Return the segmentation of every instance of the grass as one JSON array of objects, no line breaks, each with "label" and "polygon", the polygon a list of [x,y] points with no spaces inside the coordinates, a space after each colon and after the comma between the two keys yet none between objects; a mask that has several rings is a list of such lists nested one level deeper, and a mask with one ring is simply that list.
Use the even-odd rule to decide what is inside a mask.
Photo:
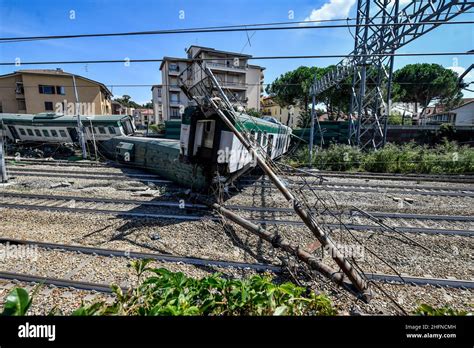
[{"label": "grass", "polygon": [[[454,142],[445,142],[432,148],[411,143],[400,146],[389,144],[382,149],[363,152],[359,149],[348,145],[332,144],[327,148],[315,153],[312,166],[320,170],[343,171],[355,171],[385,173],[406,173],[429,174],[461,174],[474,173],[474,149],[468,146],[460,146]],[[308,165],[308,149],[304,148],[297,152],[295,156],[288,160],[288,164],[297,167]]]}]

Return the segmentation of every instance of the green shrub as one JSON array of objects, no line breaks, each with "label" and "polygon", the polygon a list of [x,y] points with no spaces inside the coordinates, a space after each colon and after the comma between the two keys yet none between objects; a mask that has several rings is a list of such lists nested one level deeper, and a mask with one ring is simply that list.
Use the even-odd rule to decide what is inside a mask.
[{"label": "green shrub", "polygon": [[[156,269],[147,267],[149,260],[132,262],[138,277],[138,285],[124,293],[118,286],[111,286],[115,297],[115,302],[111,304],[103,302],[98,302],[88,306],[83,305],[71,314],[78,316],[101,315],[164,315],[168,316],[181,315],[227,316],[244,315],[333,315],[337,314],[328,297],[322,294],[317,295],[313,292],[290,283],[286,283],[278,285],[273,282],[270,277],[255,275],[249,278],[241,280],[235,279],[226,279],[219,274],[215,274],[201,279],[190,278],[180,272],[175,273],[162,268]],[[16,313],[25,314],[31,302],[26,291],[15,289],[22,294],[21,306],[18,297],[14,300],[11,294],[8,298],[12,299],[11,303],[18,303],[7,308],[14,308],[3,314],[10,315]],[[152,274],[144,278],[144,274]]]},{"label": "green shrub", "polygon": [[421,304],[415,309],[414,314],[418,315],[427,316],[464,316],[468,315],[468,312],[461,310],[457,310],[452,308],[447,305],[440,307],[436,308],[426,304]]},{"label": "green shrub", "polygon": [[[456,142],[445,142],[433,148],[412,143],[401,145],[388,144],[381,149],[364,152],[353,146],[332,144],[327,148],[314,153],[313,166],[322,170],[345,171],[361,171],[387,173],[415,173],[438,174],[461,174],[474,172],[474,149],[468,146],[459,146]],[[308,165],[308,149],[303,147],[288,163],[296,167]]]}]

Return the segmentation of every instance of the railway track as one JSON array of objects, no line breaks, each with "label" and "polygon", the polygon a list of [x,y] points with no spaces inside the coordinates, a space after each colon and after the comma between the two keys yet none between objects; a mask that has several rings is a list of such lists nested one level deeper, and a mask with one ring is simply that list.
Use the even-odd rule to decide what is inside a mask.
[{"label": "railway track", "polygon": [[[474,190],[463,187],[452,187],[426,186],[427,185],[407,187],[399,185],[379,184],[372,185],[365,183],[330,183],[326,182],[320,183],[315,182],[313,188],[318,189],[319,187],[327,191],[334,192],[346,192],[381,193],[404,194],[431,196],[465,197],[474,197]],[[262,181],[253,181],[253,187],[266,189],[274,187],[269,181],[266,180]],[[289,187],[301,187],[305,183],[301,181],[295,184],[291,183],[288,184]],[[240,183],[251,182],[241,180],[238,182]],[[245,186],[239,185],[238,188],[245,188]]]},{"label": "railway track", "polygon": [[37,165],[60,166],[66,166],[89,167],[107,167],[115,164],[112,162],[107,162],[85,161],[78,161],[58,160],[46,159],[28,158],[8,156],[4,156],[7,161],[11,161],[17,164],[30,164]]},{"label": "railway track", "polygon": [[[20,281],[24,282],[51,285],[58,287],[100,292],[107,293],[112,293],[110,285],[73,280],[38,276],[20,273],[0,272],[0,279],[4,279],[14,281]],[[365,273],[366,277],[373,281],[387,283],[394,283],[418,286],[431,285],[431,286],[455,288],[468,289],[474,289],[474,281],[470,280],[447,279],[406,276],[399,277],[398,275],[394,275],[371,273]],[[126,290],[123,286],[122,290]]]},{"label": "railway track", "polygon": [[[44,211],[53,211],[111,215],[120,217],[133,218],[168,219],[180,221],[194,221],[204,219],[220,221],[221,217],[210,214],[206,206],[199,204],[186,203],[180,207],[180,202],[158,201],[120,200],[102,198],[40,195],[4,192],[0,196],[0,207],[18,209]],[[398,232],[413,233],[438,234],[468,236],[474,236],[474,231],[468,230],[403,226],[394,226]],[[254,223],[270,225],[280,225],[303,226],[303,221],[269,218],[249,218]],[[444,220],[469,222],[474,220],[469,216],[440,216],[419,214],[418,220],[428,220],[436,216],[439,220]],[[394,232],[375,225],[346,223],[346,226],[351,229],[361,231],[370,231]],[[260,211],[275,212],[282,211],[290,213],[290,209],[280,208],[262,208],[230,206],[226,208],[254,211],[258,208]],[[374,216],[381,217],[385,216],[393,218],[404,219],[413,218],[417,214],[384,213],[376,212]],[[175,209],[171,211],[160,212],[149,211],[150,208]],[[339,224],[327,223],[323,225],[332,229],[341,228]],[[351,212],[357,216],[358,212]],[[175,212],[178,207],[178,214]]]},{"label": "railway track", "polygon": [[349,172],[327,171],[323,171],[306,168],[301,168],[301,171],[297,169],[295,170],[283,170],[284,173],[288,175],[311,176],[336,177],[377,180],[388,180],[411,181],[428,181],[435,182],[458,183],[474,183],[474,175],[472,174],[461,175],[455,174],[441,174],[437,175],[427,174],[402,174],[382,173],[360,172]]},{"label": "railway track", "polygon": [[268,264],[227,261],[198,258],[154,253],[138,252],[114,249],[108,249],[84,246],[50,243],[28,240],[22,240],[0,237],[0,244],[23,245],[36,246],[43,249],[54,250],[60,250],[90,255],[111,256],[138,259],[152,259],[157,261],[189,264],[197,266],[213,266],[227,268],[251,269],[257,271],[267,271],[280,272],[282,267]]},{"label": "railway track", "polygon": [[[365,192],[419,195],[430,196],[469,197],[474,197],[474,189],[470,189],[465,187],[445,187],[422,185],[418,185],[414,187],[405,187],[400,185],[388,184],[379,184],[373,185],[366,183],[354,183],[346,182],[336,183],[324,182],[322,183],[315,183],[315,187],[321,187],[329,191],[336,192]],[[165,185],[174,185],[171,180],[162,179],[158,176],[151,174],[125,172],[123,173],[90,173],[90,171],[39,170],[35,169],[14,167],[7,170],[10,175],[17,176],[39,177],[72,179],[93,180],[121,181],[130,179],[149,183]],[[245,177],[239,180],[238,188],[249,188],[245,184],[254,186],[258,188],[272,188],[273,186],[270,181],[264,180],[253,180]],[[294,184],[290,184],[289,187],[297,187],[304,182]]]},{"label": "railway track", "polygon": [[97,173],[74,171],[69,171],[43,170],[39,171],[34,169],[17,168],[11,169],[11,166],[7,171],[10,176],[44,177],[51,178],[79,179],[86,180],[100,180],[115,181],[134,180],[157,184],[173,184],[173,182],[168,180],[162,179],[155,175],[151,174],[127,173]]}]

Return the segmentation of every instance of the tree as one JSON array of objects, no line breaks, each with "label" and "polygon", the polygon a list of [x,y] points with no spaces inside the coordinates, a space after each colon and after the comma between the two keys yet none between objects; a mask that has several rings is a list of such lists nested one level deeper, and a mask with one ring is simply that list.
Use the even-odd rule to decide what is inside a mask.
[{"label": "tree", "polygon": [[258,112],[255,108],[251,108],[245,111],[246,114],[253,117],[260,118],[262,117],[262,114],[259,110]]},{"label": "tree", "polygon": [[141,108],[141,106],[135,102],[130,99],[132,98],[128,95],[124,95],[120,98],[115,98],[114,101],[116,101],[120,103],[122,105],[126,107],[139,108]]},{"label": "tree", "polygon": [[458,75],[454,71],[445,68],[438,64],[419,63],[405,66],[394,73],[393,82],[393,100],[402,102],[415,103],[416,112],[418,113],[418,104],[422,106],[422,114],[432,100],[437,100],[448,107],[453,107],[459,104],[462,97],[461,88],[458,83]]},{"label": "tree", "polygon": [[[286,107],[290,105],[297,105],[301,107],[307,116],[309,109],[309,105],[312,100],[310,94],[310,88],[314,81],[314,77],[320,78],[333,68],[333,66],[329,66],[325,68],[301,66],[295,70],[287,72],[279,77],[271,84],[266,87],[266,92],[273,97],[276,102],[282,107]],[[339,85],[338,85],[318,95],[316,101],[325,105],[329,115],[337,119],[341,112],[347,112],[350,103],[351,87],[350,79],[341,82]]]},{"label": "tree", "polygon": [[290,105],[298,105],[307,112],[310,100],[310,87],[313,81],[314,76],[319,68],[312,67],[301,66],[295,70],[287,72],[279,77],[272,83],[266,87],[266,92],[273,97],[276,102],[282,107],[286,107]]}]

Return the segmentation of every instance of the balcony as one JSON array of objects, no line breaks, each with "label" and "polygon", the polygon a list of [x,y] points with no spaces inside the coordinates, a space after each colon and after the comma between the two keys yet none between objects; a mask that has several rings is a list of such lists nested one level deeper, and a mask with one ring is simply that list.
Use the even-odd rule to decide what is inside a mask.
[{"label": "balcony", "polygon": [[181,90],[178,84],[170,84],[169,86],[169,90],[178,91],[180,91]]},{"label": "balcony", "polygon": [[246,90],[247,88],[247,86],[245,82],[233,82],[223,81],[219,81],[220,86],[227,89],[242,90]]},{"label": "balcony", "polygon": [[240,72],[245,73],[247,67],[246,63],[243,67],[242,65],[235,66],[231,63],[227,64],[223,63],[218,63],[207,61],[205,62],[206,66],[210,68],[212,70],[220,70],[229,71]]}]

